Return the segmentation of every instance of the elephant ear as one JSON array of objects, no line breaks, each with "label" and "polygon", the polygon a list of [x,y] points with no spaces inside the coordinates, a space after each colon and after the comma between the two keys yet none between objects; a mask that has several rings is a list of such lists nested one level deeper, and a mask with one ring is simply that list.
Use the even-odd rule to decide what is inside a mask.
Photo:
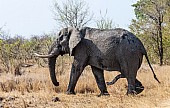
[{"label": "elephant ear", "polygon": [[82,36],[78,28],[70,28],[70,30],[67,30],[70,32],[71,30],[69,42],[70,54],[71,56],[73,54],[73,50],[81,40],[82,38]]}]

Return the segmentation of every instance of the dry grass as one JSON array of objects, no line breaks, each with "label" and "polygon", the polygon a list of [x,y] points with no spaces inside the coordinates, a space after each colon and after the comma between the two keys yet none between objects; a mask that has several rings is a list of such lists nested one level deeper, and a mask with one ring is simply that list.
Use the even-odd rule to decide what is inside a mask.
[{"label": "dry grass", "polygon": [[[59,87],[54,87],[51,82],[49,75],[48,68],[39,68],[36,66],[25,69],[25,73],[20,76],[15,76],[12,74],[7,74],[1,73],[0,76],[0,106],[7,108],[25,108],[29,107],[36,108],[51,108],[55,107],[62,108],[155,108],[170,107],[170,66],[165,66],[159,67],[161,66],[154,65],[155,73],[156,71],[157,76],[161,82],[159,85],[154,79],[152,73],[147,65],[143,65],[138,73],[138,78],[142,83],[146,89],[142,93],[136,96],[125,96],[127,83],[125,79],[121,79],[115,84],[111,86],[107,86],[110,96],[98,97],[96,96],[100,93],[97,86],[93,75],[89,67],[87,67],[81,76],[76,87],[77,95],[66,95],[65,93],[69,79],[70,69],[70,64],[65,64],[63,69],[64,73],[61,73],[61,67],[58,68],[58,75],[60,72],[61,76],[57,75],[60,85]],[[105,72],[105,77],[106,81],[111,81],[119,72]],[[56,97],[60,98],[56,103],[51,100]]]}]

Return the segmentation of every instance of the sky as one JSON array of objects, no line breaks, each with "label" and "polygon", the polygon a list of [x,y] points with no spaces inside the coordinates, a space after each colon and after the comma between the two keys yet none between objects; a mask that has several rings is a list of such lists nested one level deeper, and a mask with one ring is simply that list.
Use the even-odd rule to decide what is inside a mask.
[{"label": "sky", "polygon": [[[54,19],[54,15],[52,12],[54,1],[55,0],[0,0],[0,27],[3,27],[3,30],[9,33],[9,35],[14,36],[19,35],[27,37],[29,37],[33,35],[42,35],[46,33],[48,34],[49,33],[58,32],[58,27],[56,22]],[[131,5],[137,2],[137,0],[88,0],[84,0],[89,7],[89,11],[93,13],[94,15],[94,19],[100,19],[100,10],[104,16],[105,13],[107,9],[107,18],[112,19],[114,24],[118,27],[128,29],[128,27],[131,23],[131,20],[136,17],[135,16],[133,8]],[[96,25],[93,20],[93,23],[88,24],[87,26],[92,27],[96,27]],[[56,1],[60,4],[66,0],[58,0]]]}]

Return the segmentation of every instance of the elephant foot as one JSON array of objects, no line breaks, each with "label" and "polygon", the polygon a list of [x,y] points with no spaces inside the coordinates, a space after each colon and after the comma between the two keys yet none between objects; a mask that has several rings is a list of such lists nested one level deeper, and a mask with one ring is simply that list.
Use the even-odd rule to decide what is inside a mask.
[{"label": "elephant foot", "polygon": [[144,89],[144,87],[140,81],[136,80],[135,83],[135,90],[137,94],[141,93]]},{"label": "elephant foot", "polygon": [[140,93],[144,90],[144,87],[140,81],[136,79],[135,81],[135,85],[129,85],[128,88],[127,95],[131,94],[132,95],[136,95]]},{"label": "elephant foot", "polygon": [[66,94],[69,95],[75,95],[77,94],[73,91],[66,91]]},{"label": "elephant foot", "polygon": [[137,93],[135,90],[135,86],[133,85],[128,85],[128,87],[126,95],[136,95]]},{"label": "elephant foot", "polygon": [[140,86],[136,86],[135,89],[136,90],[129,90],[127,91],[127,95],[136,95],[140,93],[144,90],[144,87],[142,86],[138,87]]},{"label": "elephant foot", "polygon": [[131,96],[137,95],[137,92],[134,90],[128,90],[126,94],[127,95],[133,95]]},{"label": "elephant foot", "polygon": [[98,97],[105,96],[109,96],[111,95],[107,92],[103,92],[105,93],[99,93],[101,94],[97,95]]},{"label": "elephant foot", "polygon": [[141,93],[144,89],[144,87],[142,86],[138,87],[135,87],[135,90],[137,94]]}]

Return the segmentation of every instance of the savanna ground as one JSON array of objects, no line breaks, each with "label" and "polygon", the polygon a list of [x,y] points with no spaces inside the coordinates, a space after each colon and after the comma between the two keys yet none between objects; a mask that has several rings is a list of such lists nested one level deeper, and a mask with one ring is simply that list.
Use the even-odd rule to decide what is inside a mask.
[{"label": "savanna ground", "polygon": [[[67,87],[69,79],[70,70],[70,63],[64,63],[62,69],[60,65],[56,70],[57,77],[61,85],[58,87],[53,86],[49,76],[49,72],[47,67],[40,67],[36,65],[28,68],[23,68],[25,71],[20,76],[16,76],[12,73],[4,73],[1,69],[0,78],[0,106],[4,108],[170,108],[170,66],[163,66],[153,65],[153,66],[158,78],[162,82],[160,84],[154,79],[149,67],[147,64],[143,64],[138,73],[137,77],[142,83],[145,88],[143,92],[136,96],[126,96],[127,83],[125,79],[121,79],[117,81],[114,85],[107,86],[110,96],[106,96],[98,97],[96,96],[100,93],[90,68],[88,66],[84,71],[82,75],[81,75],[76,87],[76,95],[67,95],[65,94]],[[106,81],[111,81],[119,72],[105,72],[105,77]]]}]

